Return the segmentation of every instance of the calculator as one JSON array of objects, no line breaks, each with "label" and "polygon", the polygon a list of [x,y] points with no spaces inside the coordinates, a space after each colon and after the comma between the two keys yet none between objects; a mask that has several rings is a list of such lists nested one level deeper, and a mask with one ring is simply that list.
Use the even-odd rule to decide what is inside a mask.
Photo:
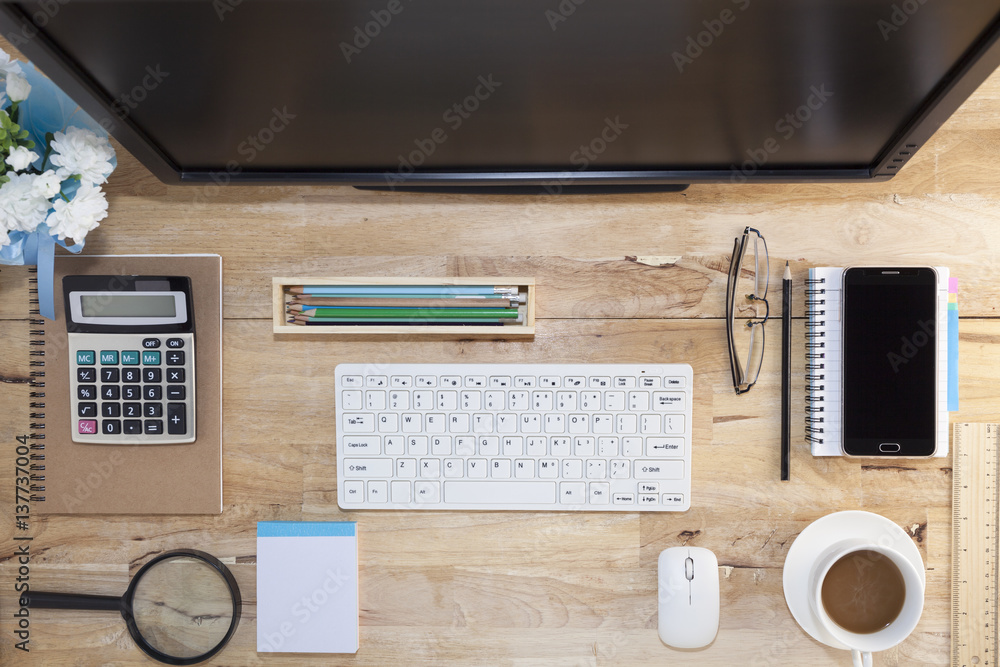
[{"label": "calculator", "polygon": [[67,326],[72,441],[79,443],[140,445],[192,443],[196,438],[194,312],[190,278],[177,276],[144,276],[73,275],[62,278]]}]

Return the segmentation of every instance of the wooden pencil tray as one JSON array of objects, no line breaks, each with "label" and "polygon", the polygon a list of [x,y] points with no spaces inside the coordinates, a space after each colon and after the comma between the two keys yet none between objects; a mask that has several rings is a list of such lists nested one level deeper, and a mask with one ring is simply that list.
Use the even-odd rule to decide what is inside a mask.
[{"label": "wooden pencil tray", "polygon": [[[362,338],[404,334],[410,336],[444,339],[521,339],[534,337],[535,305],[535,278],[512,277],[348,277],[326,278],[304,277],[274,277],[272,281],[273,305],[273,331],[275,335],[300,337],[331,336]],[[316,326],[306,327],[288,323],[286,319],[286,303],[289,299],[285,288],[298,285],[440,285],[444,286],[463,285],[512,285],[527,293],[524,322],[500,326],[413,326],[409,325],[347,326]]]}]

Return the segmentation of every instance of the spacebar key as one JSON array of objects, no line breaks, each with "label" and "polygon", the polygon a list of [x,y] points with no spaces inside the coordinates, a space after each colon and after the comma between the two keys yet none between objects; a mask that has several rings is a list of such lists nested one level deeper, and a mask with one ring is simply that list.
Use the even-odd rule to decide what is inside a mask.
[{"label": "spacebar key", "polygon": [[492,482],[446,481],[444,488],[444,503],[463,504],[511,505],[524,504],[552,504],[556,502],[556,482],[530,482],[526,481]]}]

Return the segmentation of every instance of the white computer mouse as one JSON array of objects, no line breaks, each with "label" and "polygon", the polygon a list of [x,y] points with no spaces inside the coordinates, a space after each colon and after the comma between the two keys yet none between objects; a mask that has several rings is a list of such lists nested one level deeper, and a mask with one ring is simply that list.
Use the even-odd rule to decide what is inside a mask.
[{"label": "white computer mouse", "polygon": [[659,636],[664,643],[674,648],[691,649],[705,647],[713,641],[718,631],[720,614],[720,589],[717,557],[707,548],[683,546],[669,548],[661,552],[658,561],[658,620]]}]

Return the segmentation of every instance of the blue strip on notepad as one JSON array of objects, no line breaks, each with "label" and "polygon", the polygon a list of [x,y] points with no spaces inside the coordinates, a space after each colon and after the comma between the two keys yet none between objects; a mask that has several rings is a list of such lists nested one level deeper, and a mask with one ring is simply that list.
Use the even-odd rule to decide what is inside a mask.
[{"label": "blue strip on notepad", "polygon": [[949,412],[959,410],[958,377],[958,362],[959,320],[957,307],[951,308],[949,303],[948,318],[948,388],[947,407]]},{"label": "blue strip on notepad", "polygon": [[356,536],[356,522],[304,522],[282,521],[257,522],[257,537],[320,536]]}]

